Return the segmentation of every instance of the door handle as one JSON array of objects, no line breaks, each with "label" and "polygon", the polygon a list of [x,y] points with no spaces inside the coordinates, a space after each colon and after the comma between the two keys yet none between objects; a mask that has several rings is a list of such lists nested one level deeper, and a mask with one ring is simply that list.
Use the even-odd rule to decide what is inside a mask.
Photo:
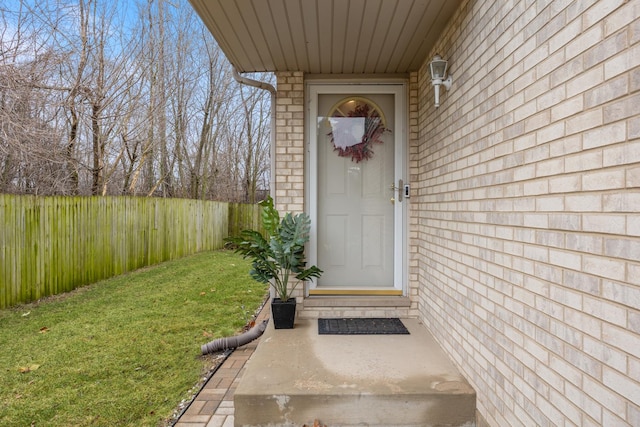
[{"label": "door handle", "polygon": [[[398,195],[397,200],[398,202],[402,202],[403,201],[404,193],[404,189],[403,180],[399,179],[398,183],[398,187],[397,187],[392,183],[389,188],[393,191],[398,191]],[[391,203],[393,204],[396,200],[395,198],[391,198]]]}]

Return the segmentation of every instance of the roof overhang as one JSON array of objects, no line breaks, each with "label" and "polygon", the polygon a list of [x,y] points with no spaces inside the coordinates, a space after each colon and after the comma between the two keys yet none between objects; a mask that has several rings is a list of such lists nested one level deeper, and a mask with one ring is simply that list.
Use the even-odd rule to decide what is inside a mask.
[{"label": "roof overhang", "polygon": [[232,64],[239,72],[298,71],[315,74],[403,74],[419,68],[440,36],[443,29],[462,0],[189,0]]}]

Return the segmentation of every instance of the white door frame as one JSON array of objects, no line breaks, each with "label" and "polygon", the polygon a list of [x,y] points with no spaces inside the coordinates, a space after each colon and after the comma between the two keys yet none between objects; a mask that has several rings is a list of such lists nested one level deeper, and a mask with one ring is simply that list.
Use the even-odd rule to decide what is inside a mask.
[{"label": "white door frame", "polygon": [[[338,83],[309,83],[307,87],[306,150],[306,169],[305,173],[307,210],[311,220],[311,234],[308,249],[308,265],[317,265],[318,184],[317,153],[317,116],[318,96],[322,94],[341,94],[345,95],[390,94],[394,95],[395,128],[393,132],[395,148],[394,157],[395,166],[394,181],[396,187],[401,179],[405,185],[409,184],[407,162],[407,126],[406,85],[402,83],[369,84]],[[407,295],[408,269],[407,230],[408,210],[409,198],[403,197],[400,203],[398,192],[405,189],[401,189],[395,192],[394,217],[394,282],[389,294],[396,294]],[[309,296],[309,290],[316,290],[317,283],[314,279],[305,290],[305,295]],[[367,294],[366,288],[361,291],[353,293]],[[322,269],[322,265],[317,266]]]}]

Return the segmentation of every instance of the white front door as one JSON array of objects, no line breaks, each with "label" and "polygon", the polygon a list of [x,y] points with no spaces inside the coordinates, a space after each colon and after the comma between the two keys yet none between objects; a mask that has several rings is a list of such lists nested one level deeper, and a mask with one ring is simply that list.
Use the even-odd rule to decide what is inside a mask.
[{"label": "white front door", "polygon": [[311,85],[309,92],[309,201],[310,215],[314,226],[309,253],[309,263],[318,265],[325,273],[311,285],[310,294],[401,294],[404,288],[405,266],[404,224],[406,200],[403,187],[405,167],[404,85]]}]

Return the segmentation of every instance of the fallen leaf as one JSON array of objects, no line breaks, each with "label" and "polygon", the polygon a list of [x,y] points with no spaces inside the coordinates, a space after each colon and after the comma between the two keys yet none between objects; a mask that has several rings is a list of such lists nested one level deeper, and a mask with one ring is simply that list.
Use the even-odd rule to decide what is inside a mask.
[{"label": "fallen leaf", "polygon": [[49,331],[48,327],[44,326],[45,327],[41,327],[39,331],[41,333],[45,333],[49,332]]},{"label": "fallen leaf", "polygon": [[203,336],[208,337],[213,337],[213,334],[206,331],[203,331]]},{"label": "fallen leaf", "polygon": [[22,366],[18,368],[19,372],[22,373],[27,373],[39,369],[40,365],[36,364],[32,364],[27,366]]},{"label": "fallen leaf", "polygon": [[202,296],[206,295],[206,292],[200,292],[200,296]]}]

